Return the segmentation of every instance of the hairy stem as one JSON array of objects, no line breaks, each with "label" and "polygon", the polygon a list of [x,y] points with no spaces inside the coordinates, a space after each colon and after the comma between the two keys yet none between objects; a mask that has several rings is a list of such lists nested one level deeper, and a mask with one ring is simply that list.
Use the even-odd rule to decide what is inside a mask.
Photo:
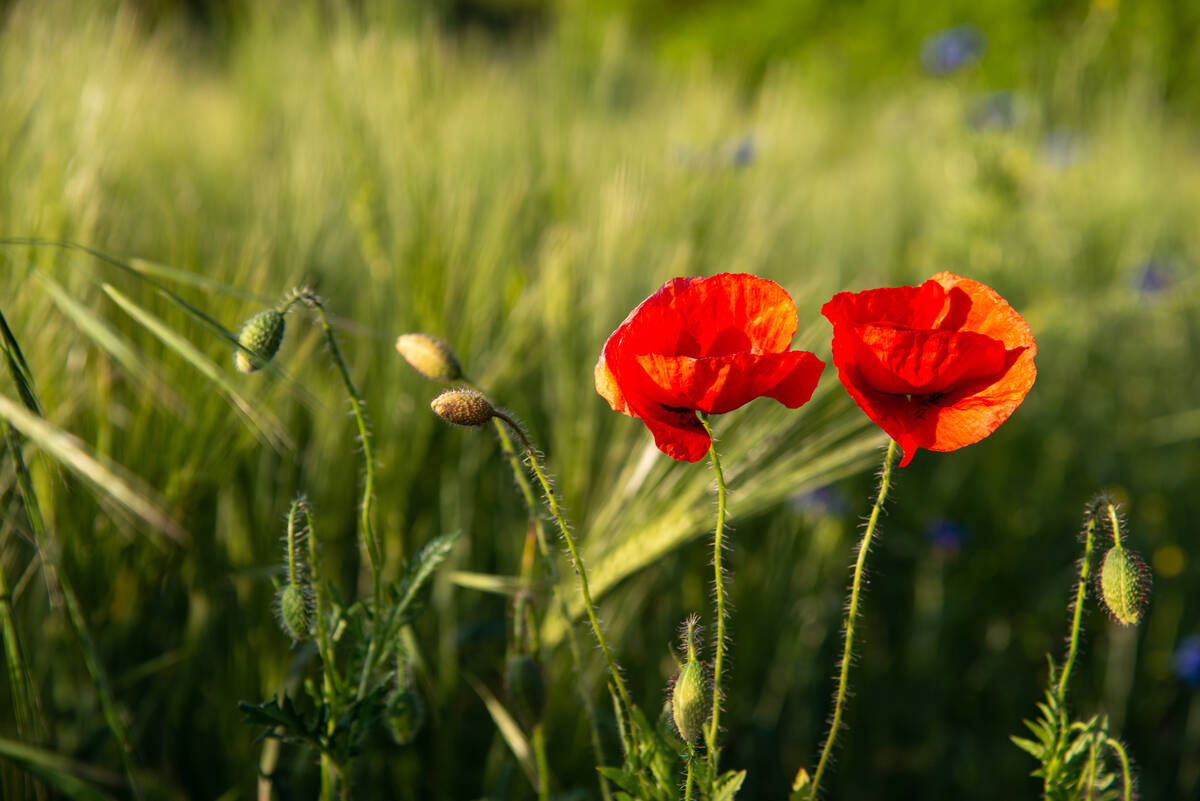
[{"label": "hairy stem", "polygon": [[494,416],[507,423],[516,436],[525,452],[526,459],[533,470],[542,488],[552,515],[557,523],[560,534],[566,543],[575,569],[586,610],[593,632],[605,658],[614,685],[626,709],[633,709],[629,694],[599,624],[590,592],[586,570],[573,537],[558,504],[553,490],[536,453],[528,439],[518,424],[504,413],[497,411]]},{"label": "hairy stem", "polygon": [[844,621],[844,644],[840,667],[833,714],[829,730],[813,777],[808,799],[817,800],[820,783],[827,765],[841,725],[847,692],[849,670],[853,652],[853,640],[866,558],[890,484],[891,471],[897,445],[893,439],[889,445],[884,459],[877,497],[859,545],[847,611]]},{"label": "hairy stem", "polygon": [[1065,723],[1065,698],[1070,675],[1077,655],[1081,628],[1083,609],[1090,574],[1091,556],[1094,544],[1097,521],[1094,511],[1089,513],[1085,531],[1085,549],[1080,564],[1079,578],[1074,599],[1073,615],[1067,655],[1061,672],[1056,690],[1056,696],[1061,715]]},{"label": "hairy stem", "polygon": [[1128,756],[1124,747],[1119,741],[1112,737],[1108,737],[1105,742],[1110,748],[1116,752],[1121,763],[1122,768],[1123,788],[1123,801],[1132,801],[1133,795],[1133,784]]},{"label": "hairy stem", "polygon": [[713,685],[710,725],[707,732],[708,762],[710,775],[716,777],[719,763],[719,746],[717,741],[719,732],[719,720],[722,698],[721,689],[724,655],[726,643],[725,626],[726,622],[724,572],[722,561],[724,528],[726,516],[726,488],[723,473],[706,414],[700,413],[699,418],[710,439],[709,454],[716,480],[718,511],[713,543],[716,631],[714,646]]},{"label": "hairy stem", "polygon": [[[509,436],[506,423],[494,416],[493,422],[502,450],[508,460],[516,482],[529,512],[539,551],[549,577],[555,603],[566,625],[566,635],[573,668],[577,678],[577,685],[589,726],[589,734],[597,765],[603,765],[605,761],[600,736],[599,724],[595,706],[584,682],[584,673],[581,649],[575,629],[570,620],[569,608],[561,589],[557,564],[550,549],[544,526],[538,512],[537,502],[520,457]],[[612,801],[611,791],[605,778],[597,775],[603,801]]]}]

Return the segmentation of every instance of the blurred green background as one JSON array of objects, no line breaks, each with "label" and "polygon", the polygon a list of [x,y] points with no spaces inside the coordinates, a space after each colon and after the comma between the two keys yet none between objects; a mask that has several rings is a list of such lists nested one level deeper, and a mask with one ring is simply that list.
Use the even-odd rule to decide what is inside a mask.
[{"label": "blurred green background", "polygon": [[[425,409],[436,388],[403,364],[391,346],[397,334],[419,329],[448,339],[474,379],[523,420],[546,457],[603,593],[600,610],[637,701],[655,711],[665,695],[676,626],[693,611],[710,624],[710,470],[658,456],[639,422],[612,413],[594,391],[590,372],[604,340],[634,305],[670,276],[752,271],[787,287],[800,309],[796,345],[828,358],[829,330],[818,309],[836,291],[915,283],[944,268],[990,284],[1027,318],[1039,343],[1038,381],[1022,408],[988,440],[952,454],[923,453],[899,475],[871,565],[847,731],[826,791],[828,799],[1037,799],[1032,760],[1009,743],[1042,695],[1048,651],[1061,660],[1083,505],[1104,489],[1124,503],[1130,543],[1150,564],[1155,586],[1144,624],[1125,631],[1090,604],[1071,706],[1082,716],[1105,712],[1133,755],[1143,799],[1200,798],[1200,533],[1200,281],[1200,5],[1186,2],[936,2],[785,0],[748,2],[465,0],[458,2],[42,2],[0,3],[0,236],[78,242],[136,263],[229,329],[305,282],[327,297],[353,376],[366,396],[379,458],[379,530],[412,546],[448,530],[466,534],[433,590],[418,635],[427,648],[427,727],[407,750],[383,745],[354,778],[357,798],[529,799],[534,796],[468,678],[499,691],[507,599],[469,586],[472,574],[516,575],[527,521],[493,438],[440,425]],[[360,459],[344,398],[315,331],[294,316],[275,372],[237,376],[228,347],[141,280],[77,251],[0,245],[0,307],[29,361],[49,420],[138,477],[190,536],[179,546],[113,512],[105,497],[27,446],[41,504],[83,605],[150,798],[254,798],[262,748],[235,705],[298,690],[310,651],[292,647],[276,625],[271,602],[288,502],[307,492],[346,595],[361,581],[354,532]],[[792,413],[764,400],[715,421],[731,484],[733,608],[725,767],[750,769],[742,798],[783,798],[797,768],[812,767],[825,727],[855,528],[869,506],[882,439],[840,389],[831,366],[812,405]],[[0,465],[2,564],[40,703],[41,731],[27,737],[114,798],[128,795],[94,682],[34,548],[7,453]],[[550,759],[557,793],[597,796],[593,764],[564,653],[550,659]],[[224,390],[114,304],[105,283],[162,319],[221,368]],[[285,747],[275,775],[278,798],[316,797],[314,756]],[[139,355],[122,363],[85,326],[98,317]],[[2,685],[0,738],[18,741],[7,685]],[[10,794],[27,788],[10,758],[1,777]],[[603,702],[598,653],[587,681]]]}]

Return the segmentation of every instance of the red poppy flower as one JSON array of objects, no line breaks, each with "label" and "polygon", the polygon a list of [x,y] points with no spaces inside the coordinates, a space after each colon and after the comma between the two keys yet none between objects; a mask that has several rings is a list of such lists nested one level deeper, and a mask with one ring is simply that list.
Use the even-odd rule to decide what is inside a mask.
[{"label": "red poppy flower", "polygon": [[675,459],[692,462],[702,459],[710,445],[710,439],[694,412],[727,413],[759,397],[773,398],[794,409],[809,401],[825,364],[809,352],[787,350],[797,328],[796,307],[787,292],[774,282],[751,275],[726,273],[707,278],[673,278],[638,306],[608,339],[595,369],[595,388],[615,410],[644,420],[660,450]]},{"label": "red poppy flower", "polygon": [[841,381],[862,410],[903,448],[902,467],[910,462],[918,448],[947,452],[984,439],[1012,414],[1034,383],[1036,345],[1028,324],[994,290],[978,282],[943,271],[917,287],[884,288],[857,293],[838,293],[821,310],[834,326],[832,353]]}]

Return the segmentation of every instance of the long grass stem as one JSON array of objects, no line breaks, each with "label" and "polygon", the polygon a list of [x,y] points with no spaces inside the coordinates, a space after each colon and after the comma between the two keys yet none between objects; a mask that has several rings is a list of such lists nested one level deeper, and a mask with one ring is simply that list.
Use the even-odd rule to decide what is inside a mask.
[{"label": "long grass stem", "polygon": [[883,463],[877,497],[862,537],[859,544],[847,610],[844,622],[844,644],[840,667],[833,714],[824,745],[813,778],[808,798],[815,801],[818,797],[820,783],[830,758],[842,720],[847,695],[848,679],[853,652],[853,641],[867,554],[890,486],[892,464],[898,447],[893,439],[889,444]]}]

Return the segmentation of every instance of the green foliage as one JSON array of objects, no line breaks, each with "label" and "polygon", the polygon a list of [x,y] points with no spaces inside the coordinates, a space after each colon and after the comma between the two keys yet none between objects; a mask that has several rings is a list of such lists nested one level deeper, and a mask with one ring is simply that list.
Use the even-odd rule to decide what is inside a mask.
[{"label": "green foliage", "polygon": [[1127,796],[1128,774],[1122,779],[1120,767],[1113,769],[1108,758],[1111,739],[1106,716],[1094,716],[1085,721],[1075,720],[1068,721],[1068,712],[1058,700],[1057,681],[1053,659],[1050,663],[1048,688],[1043,701],[1037,705],[1041,715],[1037,720],[1023,722],[1036,739],[1012,736],[1011,741],[1042,764],[1030,774],[1043,779],[1043,801],[1080,801],[1087,799],[1097,801],[1112,801]]}]

